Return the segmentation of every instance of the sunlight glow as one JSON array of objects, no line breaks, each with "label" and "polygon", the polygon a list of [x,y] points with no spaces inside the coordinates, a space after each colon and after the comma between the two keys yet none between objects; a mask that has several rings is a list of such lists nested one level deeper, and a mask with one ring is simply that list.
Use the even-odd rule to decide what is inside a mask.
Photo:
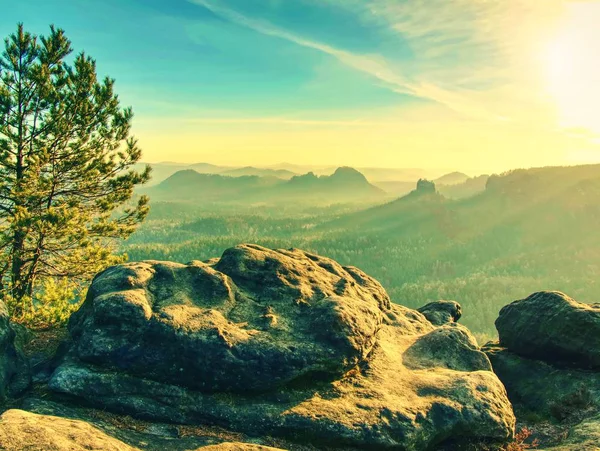
[{"label": "sunlight glow", "polygon": [[562,127],[587,129],[593,133],[600,134],[600,30],[598,24],[600,20],[600,2],[586,2],[582,3],[573,3],[568,6],[566,16],[562,25],[557,34],[547,48],[545,56],[545,71],[547,90],[557,104],[560,124]]}]

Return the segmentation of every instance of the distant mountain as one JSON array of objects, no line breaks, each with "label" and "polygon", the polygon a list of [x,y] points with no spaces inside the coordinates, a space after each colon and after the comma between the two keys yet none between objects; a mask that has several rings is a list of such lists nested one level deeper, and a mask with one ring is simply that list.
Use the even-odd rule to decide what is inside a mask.
[{"label": "distant mountain", "polygon": [[405,195],[412,191],[415,187],[415,181],[384,181],[382,182],[374,182],[374,185],[385,191],[387,193],[395,197],[400,197]]},{"label": "distant mountain", "polygon": [[379,188],[369,183],[365,176],[357,170],[349,167],[342,167],[335,170],[333,174],[329,176],[318,176],[311,172],[305,175],[293,177],[287,184],[281,187],[283,193],[289,196],[317,197],[324,195],[337,202],[346,201],[350,202],[361,199],[370,198],[384,198],[385,192]]},{"label": "distant mountain", "polygon": [[260,168],[248,166],[240,168],[232,169],[221,172],[220,174],[234,177],[247,176],[263,176],[261,177],[270,176],[280,178],[286,180],[288,180],[299,174],[288,170],[282,169],[278,169]]},{"label": "distant mountain", "polygon": [[419,232],[422,233],[425,229],[421,228],[423,224],[428,224],[432,218],[441,211],[445,210],[448,200],[437,192],[418,190],[413,183],[413,189],[406,195],[388,203],[344,216],[332,222],[322,226],[322,230],[336,230],[354,232],[359,230],[369,233],[377,232],[381,230],[396,234],[411,234],[414,230],[407,225],[415,226],[419,225]]},{"label": "distant mountain", "polygon": [[[194,163],[185,167],[194,170],[197,172],[204,174],[219,174],[230,170],[234,170],[235,167],[228,166],[216,165],[209,163]],[[247,174],[250,175],[252,174]]]},{"label": "distant mountain", "polygon": [[[365,176],[368,181],[372,183],[405,181],[403,182],[415,182],[421,178],[434,178],[440,176],[440,171],[432,170],[428,170],[417,168],[387,168],[365,167],[357,167],[356,169]],[[334,173],[338,166],[320,166],[298,165],[287,163],[282,163],[276,165],[266,166],[271,169],[282,169],[301,174],[312,172],[316,175],[330,175]]]},{"label": "distant mountain", "polygon": [[200,163],[189,165],[189,164],[169,162],[163,162],[159,163],[139,163],[133,167],[138,171],[143,169],[147,164],[152,167],[151,181],[146,186],[148,187],[157,185],[165,180],[177,172],[188,169],[192,169],[199,173],[211,173],[215,174],[232,169],[234,169],[230,167],[214,165],[209,163]]},{"label": "distant mountain", "polygon": [[191,169],[187,169],[177,172],[156,186],[145,190],[152,200],[187,202],[198,204],[210,202],[228,202],[248,196],[251,192],[284,183],[281,179],[253,176],[231,177],[214,174],[203,174]]},{"label": "distant mountain", "polygon": [[[448,186],[437,186],[437,193],[419,197],[416,190],[398,200],[344,217],[323,227],[351,231],[364,235],[372,231],[385,232],[395,236],[407,234],[421,237],[427,231],[427,239],[445,245],[451,237],[458,244],[477,239],[485,248],[494,243],[495,251],[502,252],[544,239],[546,244],[554,245],[568,238],[569,243],[574,241],[575,236],[563,237],[566,229],[571,234],[582,234],[583,239],[600,225],[600,165],[568,167],[550,167],[511,171],[500,175],[475,177],[460,185]],[[487,186],[478,194],[459,200],[449,199],[442,193],[446,190],[465,189],[467,183]]]},{"label": "distant mountain", "polygon": [[286,181],[276,177],[256,176],[247,176],[233,177],[228,175],[208,174],[200,174],[194,170],[188,169],[177,172],[156,186],[141,190],[141,192],[149,195],[153,201],[187,202],[197,204],[216,203],[246,205],[261,204],[276,204],[293,202],[301,204],[328,205],[342,203],[376,202],[385,199],[385,193],[380,189],[370,184],[360,172],[351,168],[339,168],[330,176],[317,176],[312,173],[301,176],[295,176]]},{"label": "distant mountain", "polygon": [[437,186],[442,185],[454,185],[463,183],[469,179],[469,176],[463,173],[459,172],[453,172],[444,175],[434,180],[433,180]]},{"label": "distant mountain", "polygon": [[305,174],[311,172],[317,175],[329,175],[333,173],[336,168],[335,166],[319,165],[302,165],[283,162],[278,164],[265,166],[265,169],[282,170],[295,173],[296,174]]},{"label": "distant mountain", "polygon": [[400,181],[409,182],[415,182],[422,178],[426,178],[430,179],[440,176],[439,172],[416,168],[357,168],[367,179],[373,183],[378,182],[396,182]]},{"label": "distant mountain", "polygon": [[[134,167],[139,171],[148,164],[153,168],[152,178],[147,186],[153,186],[157,185],[175,173],[182,170],[191,169],[204,174],[218,174],[236,177],[243,176],[272,176],[287,180],[296,175],[309,173],[311,172],[318,176],[326,176],[331,175],[339,168],[334,166],[300,165],[285,163],[263,167],[255,166],[245,166],[247,167],[217,165],[205,162],[190,164],[166,161],[158,163],[139,163]],[[409,182],[414,183],[421,178],[435,179],[440,176],[439,171],[433,171],[416,168],[356,168],[359,172],[363,174],[368,181],[378,185],[389,182]],[[381,186],[384,191],[398,194],[402,191],[390,187],[386,189]],[[442,183],[450,183],[442,181]]]},{"label": "distant mountain", "polygon": [[[452,199],[457,199],[471,196],[484,190],[488,177],[488,175],[471,178],[466,174],[459,172],[453,172],[433,180],[439,192]],[[373,183],[391,195],[398,197],[404,196],[413,190],[415,186],[415,181],[385,181]]]}]

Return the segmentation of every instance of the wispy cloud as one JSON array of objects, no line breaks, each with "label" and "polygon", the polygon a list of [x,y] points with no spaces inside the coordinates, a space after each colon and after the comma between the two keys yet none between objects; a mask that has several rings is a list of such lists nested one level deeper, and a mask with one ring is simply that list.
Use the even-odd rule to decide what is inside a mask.
[{"label": "wispy cloud", "polygon": [[[346,8],[355,8],[369,19],[385,23],[393,31],[409,39],[415,51],[415,58],[409,62],[395,63],[378,54],[358,54],[298,35],[269,22],[244,15],[214,0],[189,0],[232,22],[260,33],[289,41],[303,47],[310,48],[333,57],[348,67],[373,77],[394,92],[431,100],[469,117],[495,121],[504,121],[512,117],[506,108],[495,109],[499,102],[493,89],[487,99],[483,91],[470,89],[466,84],[488,83],[485,73],[493,73],[497,79],[503,72],[500,68],[477,64],[475,51],[486,56],[497,65],[503,61],[494,54],[507,50],[489,37],[490,21],[503,17],[498,6],[488,6],[496,3],[479,0],[433,0],[429,2],[401,2],[381,0],[363,2],[328,0]],[[506,0],[512,4],[515,0]],[[452,57],[456,61],[447,61]],[[506,96],[506,90],[501,95]]]},{"label": "wispy cloud", "polygon": [[204,7],[216,14],[230,21],[254,30],[260,33],[289,41],[301,46],[319,51],[334,57],[344,64],[354,69],[371,75],[390,86],[396,92],[404,94],[415,94],[412,84],[401,75],[391,70],[381,58],[375,55],[370,56],[359,55],[299,36],[265,21],[247,17],[229,8],[219,5],[212,1],[204,0],[190,0],[191,2]]},{"label": "wispy cloud", "polygon": [[[557,108],[542,85],[539,57],[543,44],[556,29],[557,24],[571,0],[507,0],[503,1],[475,0],[406,0],[322,0],[332,6],[345,9],[357,15],[363,21],[386,32],[392,42],[409,46],[413,54],[410,59],[397,60],[384,52],[361,53],[329,44],[295,32],[268,21],[240,13],[221,0],[188,0],[237,25],[331,56],[350,69],[366,74],[393,92],[433,101],[471,120],[509,125],[571,136],[559,123]],[[304,122],[282,119],[265,119],[279,123],[300,124]],[[312,125],[328,123],[316,121]]]}]

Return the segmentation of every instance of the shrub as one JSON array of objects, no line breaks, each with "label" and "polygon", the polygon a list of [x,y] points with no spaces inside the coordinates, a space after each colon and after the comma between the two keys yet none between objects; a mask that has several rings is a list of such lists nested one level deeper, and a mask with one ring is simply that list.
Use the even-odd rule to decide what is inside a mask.
[{"label": "shrub", "polygon": [[[27,298],[23,298],[19,301],[10,296],[6,296],[5,300],[13,321],[32,329],[46,329],[64,326],[73,312],[77,310],[85,296],[85,292],[80,285],[67,279],[56,279],[50,278],[44,280],[38,290],[35,292],[33,300]],[[17,316],[13,315],[16,312],[22,312]]]},{"label": "shrub", "polygon": [[560,421],[563,421],[576,414],[581,413],[594,405],[592,393],[586,386],[582,384],[574,391],[561,398],[560,400],[555,402],[550,405],[550,412],[554,418]]},{"label": "shrub", "polygon": [[521,451],[538,448],[539,444],[537,439],[535,439],[530,443],[526,443],[527,440],[529,440],[532,434],[532,431],[526,427],[523,427],[515,436],[514,441],[507,445],[502,451]]}]

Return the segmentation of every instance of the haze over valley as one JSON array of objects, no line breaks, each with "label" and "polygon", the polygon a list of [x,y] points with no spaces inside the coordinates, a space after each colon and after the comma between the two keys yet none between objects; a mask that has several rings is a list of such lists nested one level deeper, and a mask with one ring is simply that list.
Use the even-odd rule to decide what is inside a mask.
[{"label": "haze over valley", "polygon": [[600,0],[0,0],[0,451],[361,451],[600,451],[600,59]]},{"label": "haze over valley", "polygon": [[[203,164],[192,166],[201,170],[177,166],[173,175],[140,191],[152,197],[149,219],[122,247],[132,259],[172,260],[182,262],[212,257],[238,242],[250,242],[277,248],[299,248],[330,256],[343,264],[356,264],[379,279],[395,301],[414,308],[436,299],[460,299],[464,309],[463,323],[487,338],[493,336],[495,315],[508,298],[516,298],[543,288],[571,292],[579,299],[592,301],[600,295],[600,287],[595,281],[595,268],[600,267],[599,235],[595,231],[600,220],[600,165],[519,169],[501,174],[470,176],[459,172],[440,175],[422,170],[361,170],[370,175],[370,180],[354,168],[323,169],[320,176],[315,174],[274,176],[272,168],[234,169]],[[377,181],[380,176],[399,177],[397,181]],[[157,165],[158,172],[166,176],[165,167]],[[433,175],[431,183],[419,177]],[[230,175],[236,173],[261,175]]]}]

